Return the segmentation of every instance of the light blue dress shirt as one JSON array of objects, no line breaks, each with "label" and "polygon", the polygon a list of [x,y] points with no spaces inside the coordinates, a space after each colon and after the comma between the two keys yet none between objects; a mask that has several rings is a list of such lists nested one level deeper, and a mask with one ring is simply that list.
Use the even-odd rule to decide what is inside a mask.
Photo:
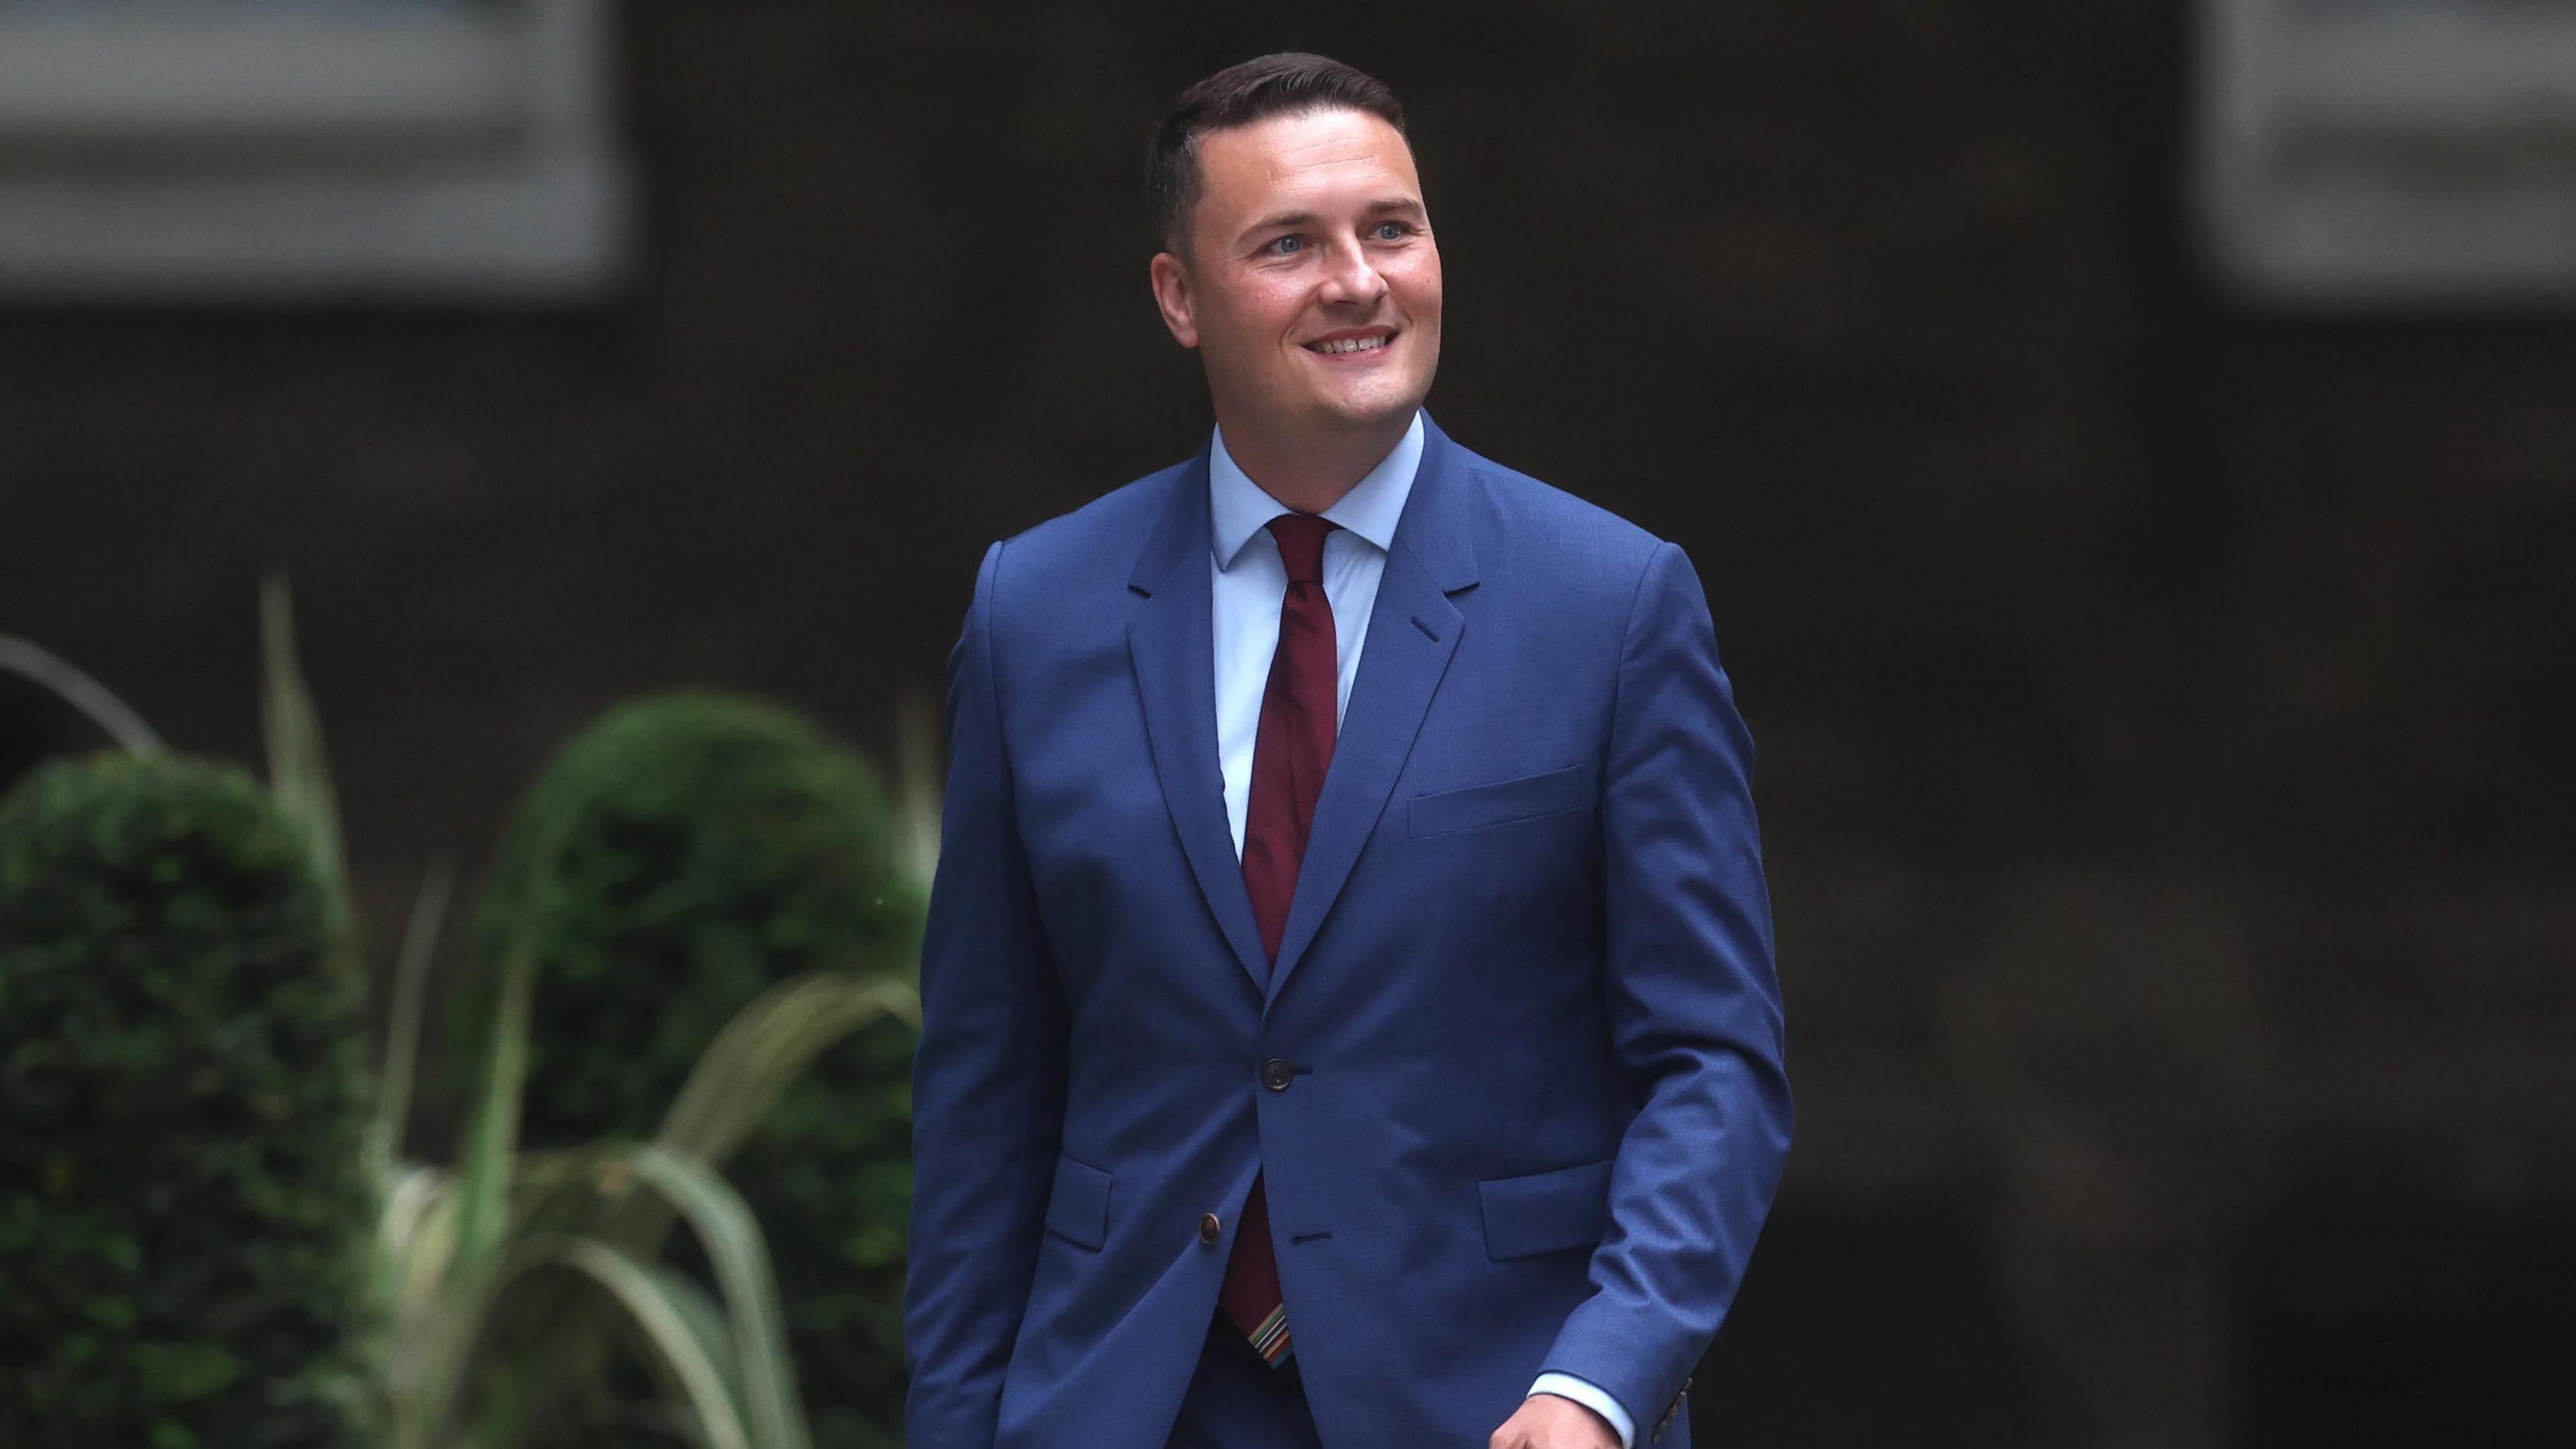
[{"label": "light blue dress shirt", "polygon": [[[1212,442],[1210,464],[1214,671],[1219,752],[1230,831],[1239,857],[1244,843],[1256,729],[1277,642],[1287,579],[1268,521],[1292,511],[1260,489],[1230,457],[1219,429]],[[1420,412],[1392,452],[1321,516],[1339,527],[1325,538],[1322,567],[1337,649],[1336,719],[1346,711],[1385,562],[1424,448]]]},{"label": "light blue dress shirt", "polygon": [[[1267,523],[1290,510],[1261,489],[1228,454],[1220,427],[1214,434],[1210,453],[1212,611],[1217,737],[1229,825],[1238,857],[1243,849],[1256,730],[1278,634],[1288,579]],[[1334,618],[1337,659],[1336,721],[1346,712],[1389,548],[1414,480],[1424,448],[1424,424],[1420,412],[1392,451],[1321,516],[1339,527],[1324,540],[1323,586]],[[1634,1449],[1633,1418],[1610,1394],[1584,1379],[1561,1373],[1541,1374],[1529,1392],[1557,1394],[1594,1410],[1614,1428],[1624,1449]]]}]

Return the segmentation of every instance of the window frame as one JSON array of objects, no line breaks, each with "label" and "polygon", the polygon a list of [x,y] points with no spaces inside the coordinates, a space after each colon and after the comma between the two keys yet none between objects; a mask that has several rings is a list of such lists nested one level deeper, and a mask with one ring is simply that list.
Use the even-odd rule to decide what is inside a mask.
[{"label": "window frame", "polygon": [[2576,15],[2561,7],[2436,3],[2330,6],[2308,0],[2202,0],[2193,197],[2201,244],[2224,282],[2258,300],[2333,306],[2576,302],[2576,129]]},{"label": "window frame", "polygon": [[21,4],[0,3],[0,299],[23,301],[581,301],[611,290],[631,262],[632,169],[614,137],[610,0],[373,0],[345,3],[166,0]]}]

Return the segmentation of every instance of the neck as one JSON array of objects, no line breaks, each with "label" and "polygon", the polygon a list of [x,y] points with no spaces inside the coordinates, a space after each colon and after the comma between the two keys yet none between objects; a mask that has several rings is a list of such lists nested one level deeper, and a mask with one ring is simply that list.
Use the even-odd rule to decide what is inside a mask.
[{"label": "neck", "polygon": [[1408,410],[1395,418],[1357,428],[1302,436],[1290,435],[1218,414],[1226,450],[1246,475],[1278,502],[1303,513],[1321,513],[1340,500],[1395,449],[1411,425],[1414,412]]}]

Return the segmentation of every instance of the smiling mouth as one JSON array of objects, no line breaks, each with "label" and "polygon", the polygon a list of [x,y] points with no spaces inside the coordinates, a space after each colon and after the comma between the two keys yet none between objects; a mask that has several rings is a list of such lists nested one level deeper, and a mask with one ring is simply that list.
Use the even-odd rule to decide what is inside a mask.
[{"label": "smiling mouth", "polygon": [[1372,355],[1383,352],[1400,334],[1391,334],[1321,341],[1301,344],[1309,351],[1328,358],[1341,358]]}]

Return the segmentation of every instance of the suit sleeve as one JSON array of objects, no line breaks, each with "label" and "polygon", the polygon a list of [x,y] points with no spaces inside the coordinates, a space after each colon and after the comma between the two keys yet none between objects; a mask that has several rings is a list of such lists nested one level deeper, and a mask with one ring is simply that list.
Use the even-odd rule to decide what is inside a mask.
[{"label": "suit sleeve", "polygon": [[1682,550],[1666,542],[1654,552],[1630,606],[1602,792],[1605,985],[1615,1048],[1642,1106],[1622,1138],[1611,1183],[1610,1226],[1588,1269],[1596,1292],[1569,1316],[1541,1367],[1603,1387],[1627,1409],[1642,1442],[1650,1441],[1732,1302],[1784,1168],[1792,1121],[1770,915],[1750,788],[1751,741],[1735,708],[1698,578]]},{"label": "suit sleeve", "polygon": [[911,1449],[990,1449],[995,1436],[1002,1378],[1027,1300],[1063,1125],[1065,1012],[1014,815],[1012,774],[1002,727],[994,622],[1004,544],[986,553],[965,624],[952,656],[946,717],[949,755],[942,842],[921,953],[922,1034],[913,1074],[915,1179],[906,1288],[907,1442]]}]

